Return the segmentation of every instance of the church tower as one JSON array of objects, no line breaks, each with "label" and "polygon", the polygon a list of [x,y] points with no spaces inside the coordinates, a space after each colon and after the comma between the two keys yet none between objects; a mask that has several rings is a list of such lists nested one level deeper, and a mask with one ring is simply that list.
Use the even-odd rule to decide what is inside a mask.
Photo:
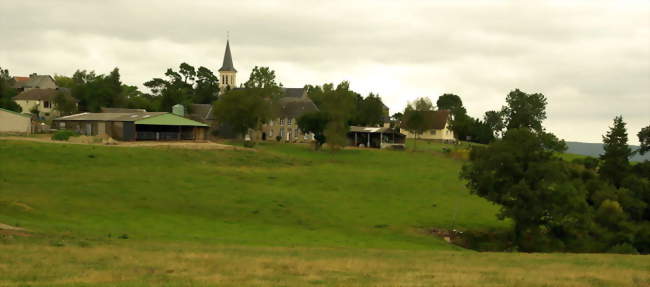
[{"label": "church tower", "polygon": [[231,53],[229,45],[229,40],[228,38],[222,67],[219,69],[220,83],[221,91],[225,91],[227,88],[232,89],[237,87],[236,76],[237,71],[234,67]]}]

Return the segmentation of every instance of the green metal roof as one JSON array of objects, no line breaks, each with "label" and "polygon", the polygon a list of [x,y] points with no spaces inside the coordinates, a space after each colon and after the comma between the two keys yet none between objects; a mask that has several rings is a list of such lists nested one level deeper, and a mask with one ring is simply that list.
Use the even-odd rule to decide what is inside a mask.
[{"label": "green metal roof", "polygon": [[137,125],[159,125],[180,126],[195,126],[208,127],[208,125],[195,121],[173,114],[169,113],[158,115],[139,120],[134,122]]},{"label": "green metal roof", "polygon": [[9,110],[1,108],[0,109],[1,111],[5,111],[11,113],[22,116],[29,118],[31,118],[31,116],[27,114],[24,114]]}]

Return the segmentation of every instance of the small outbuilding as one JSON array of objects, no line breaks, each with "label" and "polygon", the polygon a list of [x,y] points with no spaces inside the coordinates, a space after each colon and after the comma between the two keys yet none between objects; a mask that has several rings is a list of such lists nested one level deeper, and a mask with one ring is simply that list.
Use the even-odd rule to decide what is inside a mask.
[{"label": "small outbuilding", "polygon": [[208,125],[173,114],[165,112],[136,112],[134,113],[82,113],[58,118],[54,120],[54,128],[72,130],[88,136],[109,136],[117,140],[126,141],[155,140],[153,141],[172,140],[207,140]]},{"label": "small outbuilding", "polygon": [[32,123],[31,116],[27,114],[23,114],[9,110],[4,109],[0,108],[0,132],[15,133],[21,133],[30,134],[32,130]]},{"label": "small outbuilding", "polygon": [[405,145],[406,136],[400,132],[398,128],[384,127],[372,127],[350,126],[350,129],[347,135],[350,146],[361,147],[379,148],[382,149],[387,148],[400,149],[404,149]]}]

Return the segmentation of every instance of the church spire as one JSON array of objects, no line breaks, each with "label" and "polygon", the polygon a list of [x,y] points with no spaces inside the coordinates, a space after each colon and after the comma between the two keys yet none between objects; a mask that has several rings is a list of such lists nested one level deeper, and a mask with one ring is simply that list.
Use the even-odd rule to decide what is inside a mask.
[{"label": "church spire", "polygon": [[218,70],[221,72],[237,72],[237,71],[234,67],[231,53],[229,45],[229,40],[228,38],[227,43],[224,58],[222,67]]}]

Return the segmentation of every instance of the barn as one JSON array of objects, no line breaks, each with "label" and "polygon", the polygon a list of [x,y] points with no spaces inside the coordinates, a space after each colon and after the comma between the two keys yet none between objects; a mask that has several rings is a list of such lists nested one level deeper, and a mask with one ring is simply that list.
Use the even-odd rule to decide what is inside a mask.
[{"label": "barn", "polygon": [[191,120],[175,114],[164,112],[131,112],[129,113],[83,113],[61,117],[54,120],[53,123],[54,128],[61,129],[72,130],[84,135],[93,136],[108,136],[114,139],[124,141],[132,141],[153,140],[162,141],[166,140],[170,141],[175,140],[206,140],[208,127],[206,124]]}]

